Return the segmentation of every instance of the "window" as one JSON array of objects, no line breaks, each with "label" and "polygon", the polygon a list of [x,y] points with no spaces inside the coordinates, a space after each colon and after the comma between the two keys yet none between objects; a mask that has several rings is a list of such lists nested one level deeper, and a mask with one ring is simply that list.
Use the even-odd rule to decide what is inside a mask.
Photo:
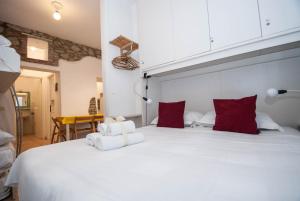
[{"label": "window", "polygon": [[27,40],[27,58],[35,59],[40,60],[48,61],[48,42],[46,41],[34,38],[28,37]]}]

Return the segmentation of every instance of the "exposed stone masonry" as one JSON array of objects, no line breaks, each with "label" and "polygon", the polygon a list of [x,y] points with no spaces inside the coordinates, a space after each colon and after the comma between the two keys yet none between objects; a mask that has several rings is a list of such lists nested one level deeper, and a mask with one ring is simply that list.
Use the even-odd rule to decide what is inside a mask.
[{"label": "exposed stone masonry", "polygon": [[[12,48],[15,48],[16,50],[21,56],[22,61],[26,61],[30,62],[43,64],[55,66],[58,66],[58,60],[63,59],[69,61],[80,61],[83,57],[88,56],[95,57],[101,59],[101,51],[98,49],[79,44],[68,40],[63,39],[47,34],[8,23],[0,21],[0,34],[3,35],[10,40],[12,44]],[[48,61],[39,60],[27,58],[27,37],[31,37],[25,34],[29,34],[48,41],[48,47],[49,45],[48,54]]]}]

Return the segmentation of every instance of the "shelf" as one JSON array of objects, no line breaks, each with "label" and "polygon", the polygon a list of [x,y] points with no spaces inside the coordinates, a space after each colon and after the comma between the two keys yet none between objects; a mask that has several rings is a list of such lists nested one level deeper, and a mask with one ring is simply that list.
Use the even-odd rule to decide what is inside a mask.
[{"label": "shelf", "polygon": [[111,41],[110,44],[114,45],[118,47],[122,50],[132,51],[132,52],[138,49],[138,47],[139,47],[137,43],[121,35],[120,36]]}]

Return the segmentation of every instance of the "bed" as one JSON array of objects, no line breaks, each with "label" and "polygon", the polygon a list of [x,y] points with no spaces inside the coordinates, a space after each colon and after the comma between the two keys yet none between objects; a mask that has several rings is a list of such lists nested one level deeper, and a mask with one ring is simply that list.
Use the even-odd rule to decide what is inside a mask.
[{"label": "bed", "polygon": [[227,201],[300,201],[300,133],[292,128],[284,128],[285,132],[281,133],[277,131],[264,131],[259,135],[251,135],[214,131],[209,128],[188,128],[182,129],[160,128],[150,126],[139,129],[145,136],[145,142],[139,144],[105,152],[101,152],[86,144],[84,139],[71,141],[32,149],[21,154],[13,165],[6,184],[12,186],[18,185],[19,196],[21,201],[148,201],[214,201],[218,200]]}]

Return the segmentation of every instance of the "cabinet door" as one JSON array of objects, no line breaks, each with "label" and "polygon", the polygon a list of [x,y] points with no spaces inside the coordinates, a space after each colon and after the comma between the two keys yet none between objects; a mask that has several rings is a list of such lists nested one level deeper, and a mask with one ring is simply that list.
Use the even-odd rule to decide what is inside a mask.
[{"label": "cabinet door", "polygon": [[206,0],[172,0],[172,4],[174,31],[174,40],[175,58],[178,59],[195,55],[200,53],[205,52],[210,50],[210,42],[209,31],[208,18],[207,5]]},{"label": "cabinet door", "polygon": [[295,28],[300,27],[300,0],[259,0],[259,5],[261,17],[261,20],[263,35],[268,35]]},{"label": "cabinet door", "polygon": [[139,39],[140,46],[139,48],[140,58],[143,63],[142,67],[146,68],[170,62],[173,60],[173,48],[172,44],[173,42],[172,23],[171,0],[138,0],[138,17]]},{"label": "cabinet door", "polygon": [[249,40],[257,38],[261,36],[261,32],[259,14],[257,0],[208,0],[208,8],[209,16],[210,30],[212,42],[212,49],[216,49],[224,47],[230,45],[243,42]]}]

